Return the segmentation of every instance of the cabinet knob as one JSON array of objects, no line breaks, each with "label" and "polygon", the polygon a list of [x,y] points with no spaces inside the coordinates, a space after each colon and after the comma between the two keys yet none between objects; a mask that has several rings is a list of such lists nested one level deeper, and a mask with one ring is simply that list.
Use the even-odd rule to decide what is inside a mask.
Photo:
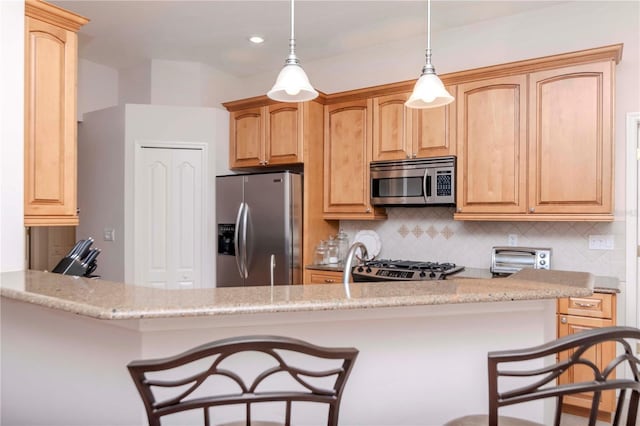
[{"label": "cabinet knob", "polygon": [[535,208],[534,207],[530,207],[529,210],[530,213],[534,213],[535,212]]},{"label": "cabinet knob", "polygon": [[561,317],[560,322],[563,324],[567,324],[568,321],[566,317]]},{"label": "cabinet knob", "polygon": [[417,156],[416,152],[415,154],[414,152],[412,155],[412,158],[416,158]]},{"label": "cabinet knob", "polygon": [[370,213],[371,212],[371,208],[367,207],[369,208],[366,208],[366,213]]},{"label": "cabinet knob", "polygon": [[335,280],[333,279],[328,279],[328,278],[324,280],[326,284],[327,283],[335,283]]},{"label": "cabinet knob", "polygon": [[458,213],[462,212],[462,208],[459,207],[456,209]]}]

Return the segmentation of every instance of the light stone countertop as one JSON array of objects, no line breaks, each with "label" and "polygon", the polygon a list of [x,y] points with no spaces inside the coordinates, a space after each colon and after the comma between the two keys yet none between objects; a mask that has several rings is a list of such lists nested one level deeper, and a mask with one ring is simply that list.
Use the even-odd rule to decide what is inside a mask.
[{"label": "light stone countertop", "polygon": [[524,279],[517,278],[520,273],[501,280],[467,278],[432,281],[351,283],[351,298],[346,298],[342,284],[332,284],[222,288],[166,290],[114,282],[35,271],[7,272],[0,274],[0,293],[2,297],[100,319],[121,319],[166,318],[283,312],[320,311],[451,304],[546,299],[592,295],[593,277],[590,273],[532,270]]}]

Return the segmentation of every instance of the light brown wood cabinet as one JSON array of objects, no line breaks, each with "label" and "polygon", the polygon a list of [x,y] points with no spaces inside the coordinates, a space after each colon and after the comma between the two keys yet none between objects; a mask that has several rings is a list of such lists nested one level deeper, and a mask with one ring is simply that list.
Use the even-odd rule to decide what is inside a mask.
[{"label": "light brown wood cabinet", "polygon": [[613,80],[615,63],[610,61],[578,65],[533,73],[529,77],[529,159],[529,212],[537,214],[612,214],[613,166]]},{"label": "light brown wood cabinet", "polygon": [[[408,109],[403,105],[410,96],[410,92],[373,97],[373,161],[388,160],[396,160],[454,155],[456,151],[456,129],[455,102],[442,108],[424,109]],[[456,97],[456,86],[449,86],[447,90]]]},{"label": "light brown wood cabinet", "polygon": [[231,140],[230,149],[230,168],[236,168],[272,166],[303,163],[303,103],[278,103],[235,111],[231,112],[230,129]]},{"label": "light brown wood cabinet", "polygon": [[621,49],[619,45],[566,56],[554,61],[533,61],[521,65],[518,73],[458,85],[458,185],[456,220],[613,221],[613,104],[615,64],[619,61]]},{"label": "light brown wood cabinet", "polygon": [[41,1],[27,0],[25,6],[25,137],[24,226],[73,226],[78,224],[77,203],[77,137],[76,122],[77,30],[89,20],[65,10]]},{"label": "light brown wood cabinet", "polygon": [[342,273],[340,272],[327,271],[315,270],[307,270],[308,275],[310,284],[334,284],[342,282]]},{"label": "light brown wood cabinet", "polygon": [[359,220],[386,218],[386,214],[383,209],[373,208],[370,201],[370,178],[369,165],[372,153],[372,99],[363,99],[332,104],[324,106],[324,176],[323,185],[324,219],[361,219]]},{"label": "light brown wood cabinet", "polygon": [[[591,297],[575,297],[558,299],[558,305],[557,336],[561,337],[595,328],[607,327],[616,325],[616,298],[615,294],[594,293]],[[590,393],[564,397],[564,411],[575,415],[588,416],[592,397]],[[587,358],[600,368],[607,365],[615,356],[615,346],[612,342],[598,345],[590,352],[585,354]],[[587,366],[575,366],[559,377],[559,383],[570,383],[587,379],[594,376],[592,372]],[[603,393],[598,416],[601,420],[609,422],[615,407],[615,391]],[[570,355],[569,351],[559,354],[558,359],[565,359]]]},{"label": "light brown wood cabinet", "polygon": [[497,78],[461,84],[458,89],[458,110],[457,207],[458,213],[466,214],[479,213],[483,214],[516,213],[524,214],[526,210],[527,135],[526,102],[527,80],[525,75]]}]

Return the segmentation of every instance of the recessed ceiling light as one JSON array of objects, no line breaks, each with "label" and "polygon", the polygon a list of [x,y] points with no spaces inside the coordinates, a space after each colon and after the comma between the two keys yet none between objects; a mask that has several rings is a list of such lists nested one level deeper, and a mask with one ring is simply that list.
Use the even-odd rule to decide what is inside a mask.
[{"label": "recessed ceiling light", "polygon": [[264,42],[264,38],[260,36],[254,35],[249,38],[249,41],[255,44],[260,44]]}]

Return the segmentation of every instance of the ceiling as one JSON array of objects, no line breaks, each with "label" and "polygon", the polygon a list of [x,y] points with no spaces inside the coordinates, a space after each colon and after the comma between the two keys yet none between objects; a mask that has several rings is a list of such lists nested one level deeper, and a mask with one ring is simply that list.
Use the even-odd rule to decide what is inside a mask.
[{"label": "ceiling", "polygon": [[[115,68],[126,68],[150,59],[202,62],[236,77],[244,77],[281,68],[287,55],[290,27],[289,2],[280,0],[260,1],[181,0],[177,1],[53,0],[55,4],[89,18],[91,22],[79,31],[79,57]],[[385,42],[419,36],[426,37],[426,2],[394,0],[380,1],[300,0],[295,3],[295,26],[296,52],[302,63],[339,55],[357,49],[375,46]],[[496,18],[517,14],[566,2],[541,0],[527,1],[434,0],[432,4],[432,33]],[[256,33],[266,39],[262,45],[252,45],[247,38]]]}]

